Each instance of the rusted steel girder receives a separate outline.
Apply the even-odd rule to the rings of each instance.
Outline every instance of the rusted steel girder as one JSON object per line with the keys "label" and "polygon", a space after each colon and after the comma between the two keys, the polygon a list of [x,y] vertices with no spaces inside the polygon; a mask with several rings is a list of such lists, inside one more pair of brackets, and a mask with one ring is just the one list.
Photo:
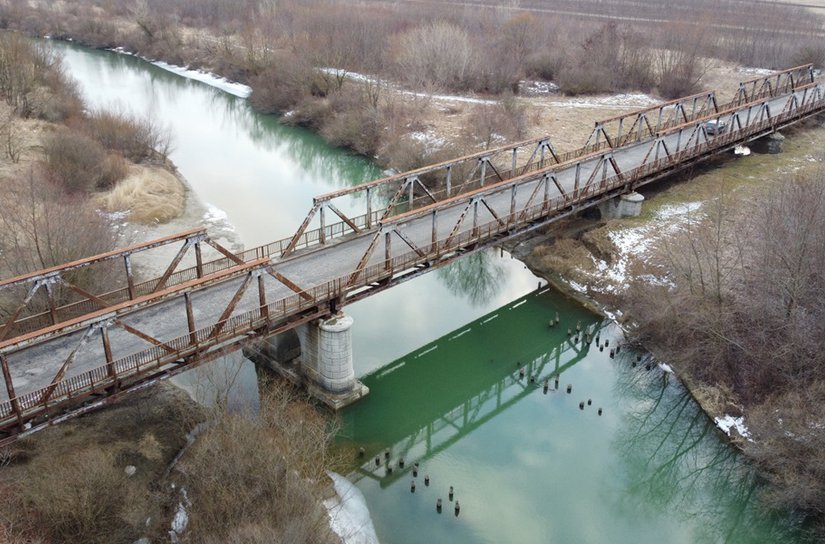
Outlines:
{"label": "rusted steel girder", "polygon": [[[305,236],[312,220],[327,206],[354,232],[369,229],[385,218],[397,212],[396,208],[403,202],[406,194],[406,205],[408,210],[421,205],[433,203],[485,184],[490,179],[503,180],[528,170],[540,168],[551,162],[558,163],[561,159],[547,137],[542,137],[472,154],[317,196],[312,200],[314,205],[280,256],[287,257],[300,245],[301,238]],[[349,217],[339,211],[332,203],[342,197],[362,193],[365,197],[366,214],[356,217]],[[335,235],[322,220],[317,238],[323,243],[329,238]],[[393,194],[376,212],[374,200],[376,193]],[[434,191],[422,180],[426,177],[435,179],[440,190]]]}
{"label": "rusted steel girder", "polygon": [[[629,170],[620,173],[611,152],[591,154],[586,165],[576,168],[585,180],[575,195],[546,196],[555,172],[546,171],[486,186],[451,199],[450,205],[464,205],[464,217],[473,212],[472,228],[454,228],[448,237],[436,241],[428,248],[410,239],[411,251],[395,255],[390,248],[391,236],[412,219],[437,214],[447,203],[441,202],[388,218],[372,238],[376,246],[383,237],[385,244],[384,260],[374,265],[358,267],[356,281],[347,275],[304,290],[312,299],[308,300],[297,294],[268,303],[265,311],[260,307],[232,316],[225,310],[217,321],[195,330],[188,315],[183,337],[159,339],[163,344],[114,360],[104,355],[100,367],[54,383],[43,389],[16,396],[0,404],[0,429],[11,432],[25,421],[34,421],[78,397],[108,390],[117,384],[168,375],[211,355],[217,349],[244,341],[258,330],[286,326],[293,315],[297,320],[329,311],[325,305],[329,300],[355,301],[407,280],[509,236],[524,233],[642,184],[653,181],[732,146],[767,133],[825,109],[825,97],[819,84],[796,90],[799,96],[778,113],[772,111],[766,99],[725,114],[729,117],[747,117],[751,123],[730,123],[724,133],[708,135],[703,120],[670,129],[653,141],[643,163]],[[498,194],[514,194],[522,184],[537,183],[533,196],[545,191],[543,202],[537,203],[533,197],[525,204],[513,208],[513,198],[503,199],[511,210],[506,218],[493,204],[492,197]],[[664,147],[660,138],[666,136],[677,137],[678,144]],[[499,211],[486,222],[480,213],[488,207]],[[257,270],[249,270],[250,278],[272,264],[263,262]],[[656,148],[667,149],[656,159]],[[187,290],[179,296],[187,298]]]}
{"label": "rusted steel girder", "polygon": [[[60,266],[3,281],[5,287],[21,287],[30,284],[29,290],[16,309],[0,327],[0,341],[62,322],[97,310],[103,307],[112,306],[164,289],[169,283],[177,284],[190,278],[202,278],[208,269],[221,270],[243,262],[243,258],[238,257],[207,237],[205,229],[198,228],[137,245],[90,257]],[[124,259],[125,285],[106,292],[91,292],[76,285],[67,279],[67,272],[120,258]],[[183,240],[183,245],[158,279],[136,283],[131,264],[131,257],[137,253]],[[80,297],[58,306],[54,294],[54,286],[63,286]],[[204,264],[201,243],[206,243],[224,257]],[[192,247],[195,251],[195,267],[179,270],[178,265]],[[37,293],[45,293],[49,308],[44,312],[32,305]],[[217,265],[223,258],[227,264],[221,266]]]}

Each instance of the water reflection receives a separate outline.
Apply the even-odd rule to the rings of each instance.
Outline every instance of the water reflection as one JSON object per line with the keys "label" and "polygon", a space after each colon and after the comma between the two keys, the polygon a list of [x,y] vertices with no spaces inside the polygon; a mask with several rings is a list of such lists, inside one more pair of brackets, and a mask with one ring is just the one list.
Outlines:
{"label": "water reflection", "polygon": [[[120,108],[151,117],[170,127],[175,142],[171,157],[200,198],[219,207],[226,212],[245,244],[252,245],[291,235],[310,207],[315,195],[380,177],[382,172],[367,159],[330,146],[310,131],[282,125],[276,116],[256,114],[244,100],[198,81],[190,80],[133,57],[110,52],[89,50],[65,42],[52,42],[52,47],[64,56],[68,71],[77,79],[84,97],[92,108]],[[351,212],[356,206],[350,202],[340,202],[339,207],[345,212]]]}
{"label": "water reflection", "polygon": [[[525,342],[534,331],[524,330],[535,309],[526,306],[544,297],[537,292],[533,292],[426,345],[363,378],[371,390],[370,396],[345,414],[346,425],[342,436],[365,447],[365,461],[354,470],[353,479],[372,478],[385,487],[411,472],[413,462],[425,462],[544,386],[546,380],[550,391],[557,394],[555,378],[585,358],[594,346],[583,341],[586,334],[593,338],[608,324],[590,316],[580,319],[582,331],[579,337],[568,336],[559,328],[547,331],[548,342]],[[392,459],[403,457],[406,461],[406,467],[387,475],[385,463],[375,466],[373,457],[386,449],[392,450]],[[403,410],[393,410],[391,417],[377,405],[387,408],[387,404],[403,403]],[[461,270],[469,275],[473,267]],[[489,261],[476,259],[476,265]]]}
{"label": "water reflection", "polygon": [[[643,361],[635,370],[617,374],[616,386],[619,393],[628,403],[615,444],[621,455],[628,494],[626,508],[673,513],[684,519],[700,517],[704,520],[693,536],[695,542],[709,543],[798,542],[793,531],[794,521],[785,517],[769,516],[759,510],[757,498],[759,486],[755,472],[734,449],[718,439],[716,426],[700,409],[686,388],[657,367],[647,370],[648,361]],[[626,363],[637,356],[631,354],[624,357]]]}
{"label": "water reflection", "polygon": [[505,280],[506,269],[495,255],[495,249],[476,252],[436,271],[439,278],[452,293],[463,296],[474,306],[479,306],[492,298]]}
{"label": "water reflection", "polygon": [[[614,323],[601,321],[564,301],[533,292],[448,334],[364,377],[371,395],[345,412],[341,443],[350,446],[353,463],[351,476],[368,500],[380,538],[397,543],[428,541],[476,542],[711,543],[798,542],[792,519],[765,516],[758,508],[758,485],[752,471],[739,455],[716,435],[715,428],[683,388],[655,367],[645,370],[646,361],[633,367],[636,355],[624,349],[614,357],[609,353],[623,336]],[[444,498],[447,485],[461,490],[462,513],[458,522],[432,517],[436,497]],[[414,463],[420,463],[416,491],[410,491]],[[563,323],[551,329],[546,323],[558,310]],[[578,342],[566,329],[583,328]],[[432,476],[430,486],[423,485],[424,474]],[[592,344],[580,342],[589,333]],[[561,375],[557,391],[554,376]],[[363,458],[354,453],[363,448]]]}

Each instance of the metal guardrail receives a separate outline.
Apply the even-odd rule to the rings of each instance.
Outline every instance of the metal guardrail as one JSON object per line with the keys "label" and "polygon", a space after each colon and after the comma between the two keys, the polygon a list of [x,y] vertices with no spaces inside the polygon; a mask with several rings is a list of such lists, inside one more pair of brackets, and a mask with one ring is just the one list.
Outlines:
{"label": "metal guardrail", "polygon": [[[825,108],[825,94],[817,100],[712,139],[703,143],[650,162],[632,170],[608,177],[600,183],[589,186],[568,198],[556,197],[439,241],[430,248],[430,252],[424,256],[412,251],[361,269],[357,281],[353,283],[350,273],[296,294],[164,342],[164,346],[155,346],[63,380],[53,385],[23,394],[0,403],[0,428],[10,428],[22,421],[46,413],[75,399],[136,379],[152,371],[158,371],[170,365],[188,364],[185,359],[208,351],[226,342],[254,331],[263,331],[300,313],[317,307],[419,266],[430,264],[434,257],[444,260],[453,260],[457,253],[469,247],[488,244],[518,233],[519,229],[563,211],[592,205],[602,196],[628,187],[650,182],[705,156],[774,130]],[[270,245],[248,251],[248,257],[271,255]]]}
{"label": "metal guardrail", "polygon": [[[734,98],[722,106],[718,106],[712,93],[702,93],[674,100],[596,123],[596,142],[568,152],[546,155],[543,149],[538,159],[536,145],[552,149],[547,137],[528,140],[507,146],[485,151],[355,186],[317,197],[316,203],[330,201],[342,195],[360,192],[388,184],[395,191],[404,181],[465,162],[487,160],[490,168],[482,168],[479,177],[466,180],[454,188],[427,190],[425,194],[411,192],[409,200],[405,203],[406,211],[428,206],[435,202],[477,190],[481,187],[539,171],[553,166],[566,164],[607,149],[616,149],[633,142],[645,141],[681,124],[713,118],[721,112],[791,92],[800,88],[799,82],[812,77],[812,66],[804,65],[740,83],[740,88]],[[361,231],[372,229],[387,215],[386,210],[371,211],[368,203],[368,213],[325,225],[315,229],[299,231],[301,235],[283,239],[238,253],[236,257],[245,262],[265,257],[275,260],[293,251],[314,248],[355,233],[354,226]],[[45,311],[25,316],[14,321],[11,335],[19,336],[50,326],[57,320],[64,321],[99,310],[101,300],[112,306],[153,292],[158,278],[155,278],[95,296],[96,301],[86,298]],[[186,268],[172,273],[166,281],[166,285],[175,285],[230,268],[238,263],[227,256],[203,263],[201,267]],[[598,141],[599,126],[619,120],[619,134],[611,140]],[[692,101],[690,114],[683,110],[681,117],[675,115],[661,123],[665,108],[675,108]],[[516,154],[532,150],[532,154],[526,165],[517,166]],[[659,112],[655,127],[642,122],[643,116],[650,112]],[[630,131],[621,135],[621,121],[635,117]],[[509,167],[490,160],[499,156],[512,161]],[[0,323],[0,337],[9,336]],[[697,106],[700,97],[705,97],[705,104]],[[712,104],[714,112],[707,111]]]}

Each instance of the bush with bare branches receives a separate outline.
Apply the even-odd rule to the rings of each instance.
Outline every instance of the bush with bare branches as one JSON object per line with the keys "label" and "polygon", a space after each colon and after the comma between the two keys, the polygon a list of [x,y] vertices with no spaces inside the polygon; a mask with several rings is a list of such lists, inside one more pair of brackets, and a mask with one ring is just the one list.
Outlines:
{"label": "bush with bare branches", "polygon": [[814,175],[784,182],[745,207],[748,212],[736,214],[728,198],[719,198],[665,250],[670,257],[672,287],[636,286],[638,290],[630,299],[639,340],[658,347],[662,355],[678,364],[692,379],[700,383],[715,385],[732,392],[731,402],[744,404],[754,440],[744,446],[762,464],[773,484],[767,493],[774,505],[804,511],[813,518],[820,536],[825,535],[825,449],[825,420],[821,408],[825,399],[825,296],[825,169],[820,170]]}
{"label": "bush with bare branches", "polygon": [[329,449],[335,430],[312,406],[294,396],[292,390],[282,384],[271,384],[261,402],[260,412],[256,416],[248,413],[218,413],[182,462],[186,485],[191,502],[188,538],[191,542],[213,543],[236,542],[300,542],[331,543],[339,541],[331,532],[325,509],[319,504],[323,483],[326,479],[325,470],[330,467]]}
{"label": "bush with bare branches", "polygon": [[473,50],[469,35],[465,30],[447,22],[439,21],[420,25],[400,35],[398,41],[396,61],[398,65],[399,75],[405,80],[420,86],[462,90],[469,88],[476,77]]}
{"label": "bush with bare branches", "polygon": [[78,192],[90,192],[97,188],[109,187],[126,175],[125,165],[116,158],[110,158],[103,147],[99,143],[84,135],[66,129],[58,131],[46,139],[43,145],[44,155],[44,172],[49,179],[71,193]]}
{"label": "bush with bare branches", "polygon": [[116,152],[128,160],[137,163],[153,159],[165,160],[171,149],[171,135],[168,129],[164,129],[150,119],[122,111],[95,110],[85,117],[81,126],[82,131],[90,138],[95,140],[108,150]]}

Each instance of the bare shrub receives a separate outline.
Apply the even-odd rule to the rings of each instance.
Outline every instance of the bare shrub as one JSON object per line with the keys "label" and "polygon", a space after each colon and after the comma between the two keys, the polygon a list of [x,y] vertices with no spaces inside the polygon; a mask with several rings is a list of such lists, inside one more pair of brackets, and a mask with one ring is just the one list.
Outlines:
{"label": "bare shrub", "polygon": [[562,91],[569,94],[595,93],[606,92],[614,88],[616,76],[620,73],[619,40],[618,27],[614,22],[603,26],[588,36],[581,45],[559,71],[558,78],[558,83]]}
{"label": "bare shrub", "polygon": [[45,158],[44,163],[45,172],[49,179],[63,187],[69,192],[89,192],[100,187],[109,187],[124,175],[125,171],[122,164],[115,160],[109,160],[105,151],[99,143],[83,135],[67,130],[60,130],[46,139],[43,146]]}
{"label": "bare shrub", "polygon": [[121,111],[96,110],[88,114],[81,127],[84,133],[98,142],[108,150],[117,152],[131,161],[136,163],[152,159],[164,160],[168,155],[171,149],[171,135],[168,129],[164,129],[150,119]]}
{"label": "bare shrub", "polygon": [[258,110],[267,113],[282,113],[294,107],[305,97],[310,94],[314,69],[306,60],[292,54],[279,53],[264,66],[262,70],[251,78],[251,84],[254,89],[249,102]]}
{"label": "bare shrub", "polygon": [[337,538],[330,532],[325,509],[319,504],[320,486],[326,477],[324,471],[329,465],[328,449],[334,433],[328,422],[309,405],[295,398],[290,390],[281,385],[272,384],[261,403],[260,413],[256,416],[246,413],[219,413],[183,460],[187,488],[191,499],[189,537],[192,542],[337,542]]}
{"label": "bare shrub", "polygon": [[[34,169],[23,180],[3,180],[0,202],[0,261],[4,270],[10,271],[12,275],[22,274],[112,250],[116,244],[115,235],[108,220],[100,214],[84,195],[66,193],[62,188],[49,182]],[[102,292],[114,282],[104,267],[90,274],[89,269],[79,269],[66,275],[69,281],[91,292]],[[58,288],[57,292],[60,299],[62,291]]]}
{"label": "bare shrub", "polygon": [[551,50],[541,50],[530,53],[524,60],[526,75],[530,77],[549,81],[555,79],[564,61],[564,52],[556,48]]}
{"label": "bare shrub", "polygon": [[656,67],[659,80],[658,89],[664,98],[676,98],[693,94],[698,91],[700,80],[709,67],[706,60],[702,59],[700,54],[703,49],[709,46],[710,38],[701,26],[693,25],[671,24],[664,28],[661,48],[656,57]]}
{"label": "bare shrub", "polygon": [[465,128],[465,136],[486,149],[505,142],[523,138],[526,131],[526,108],[513,95],[508,95],[494,105],[475,105]]}
{"label": "bare shrub", "polygon": [[36,116],[52,121],[60,121],[80,112],[81,104],[78,92],[74,84],[64,73],[60,59],[47,47],[34,45],[21,34],[3,31],[0,35],[0,94],[19,116],[25,117]]}
{"label": "bare shrub", "polygon": [[[781,392],[747,413],[750,429],[758,429],[758,439],[745,445],[746,451],[764,468],[771,485],[763,489],[763,495],[770,506],[779,509],[821,513],[825,511],[825,433],[822,423],[825,419],[825,383],[822,379],[800,386],[794,390]],[[813,538],[819,542],[825,536],[825,526],[820,522],[812,528]]]}
{"label": "bare shrub", "polygon": [[48,464],[38,467],[39,459],[35,459],[25,486],[21,490],[32,511],[41,519],[44,526],[54,540],[64,542],[108,543],[122,539],[123,524],[118,515],[126,499],[121,489],[125,478],[124,473],[116,466],[114,456],[101,448],[91,446],[84,449],[65,452],[57,458],[48,460]]}
{"label": "bare shrub", "polygon": [[396,59],[401,77],[410,82],[420,86],[429,86],[442,87],[455,90],[463,90],[469,88],[475,75],[473,68],[473,50],[468,32],[448,22],[440,21],[421,25],[399,35]]}
{"label": "bare shrub", "polygon": [[348,147],[361,154],[373,157],[380,144],[383,125],[381,121],[380,99],[381,89],[380,84],[366,82],[345,87],[330,98],[332,114],[320,130],[323,136],[335,145]]}
{"label": "bare shrub", "polygon": [[0,122],[0,144],[7,159],[14,163],[18,163],[24,148],[23,139],[13,112],[9,112],[8,116]]}
{"label": "bare shrub", "polygon": [[636,337],[662,348],[662,355],[678,364],[696,383],[717,385],[732,392],[732,401],[749,406],[748,423],[756,441],[745,445],[766,471],[773,484],[767,494],[772,504],[800,510],[816,519],[820,537],[825,531],[822,515],[825,510],[825,458],[822,454],[825,437],[821,405],[825,397],[825,327],[825,206],[825,169],[809,177],[784,181],[749,206],[728,206],[723,200],[708,207],[704,215],[670,249],[672,287],[643,287],[629,298],[637,325]]}

